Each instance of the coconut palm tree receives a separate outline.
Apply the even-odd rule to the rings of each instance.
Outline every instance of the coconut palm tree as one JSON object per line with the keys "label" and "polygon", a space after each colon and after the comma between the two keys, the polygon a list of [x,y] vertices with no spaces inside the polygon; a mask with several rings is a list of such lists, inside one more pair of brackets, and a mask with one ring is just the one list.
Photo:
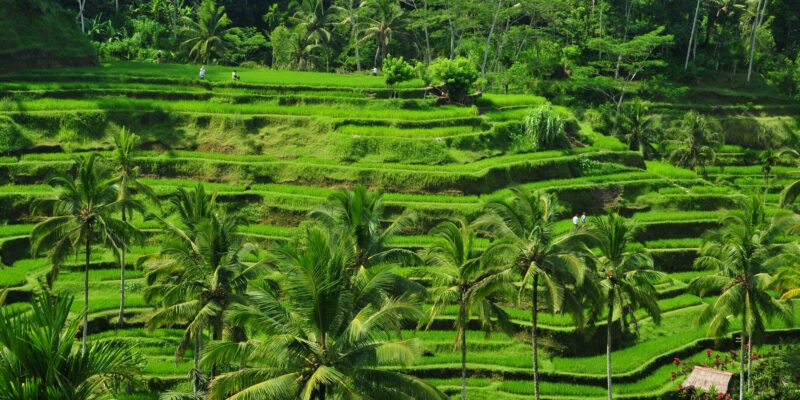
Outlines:
{"label": "coconut palm tree", "polygon": [[365,19],[365,24],[364,35],[361,40],[364,41],[376,41],[376,52],[374,58],[373,66],[377,67],[379,58],[385,57],[388,52],[389,45],[394,35],[399,34],[398,30],[403,24],[403,11],[396,0],[366,0],[362,6],[368,8],[370,11]]}
{"label": "coconut palm tree", "polygon": [[295,10],[290,19],[298,26],[302,27],[307,36],[318,44],[326,44],[330,42],[331,38],[331,32],[330,28],[332,24],[330,20],[332,15],[331,8],[326,8],[323,0],[300,0],[293,2],[291,7]]}
{"label": "coconut palm tree", "polygon": [[617,213],[593,219],[589,229],[593,242],[599,249],[599,254],[592,258],[607,305],[607,345],[606,352],[608,400],[613,399],[611,354],[612,344],[612,330],[614,311],[620,310],[620,324],[624,326],[623,310],[634,310],[642,308],[651,316],[656,323],[660,322],[661,313],[658,303],[658,294],[654,285],[664,278],[664,274],[654,270],[652,258],[642,250],[631,247],[633,240],[633,226]]}
{"label": "coconut palm tree", "polygon": [[[114,136],[115,148],[112,154],[112,159],[115,165],[115,171],[118,191],[116,200],[121,203],[120,212],[122,221],[125,222],[131,217],[135,211],[143,212],[144,208],[141,202],[134,197],[134,193],[142,193],[149,199],[157,201],[157,197],[150,187],[139,180],[139,169],[134,165],[132,157],[140,136],[127,131],[124,127]],[[125,258],[129,243],[123,240],[119,249],[120,275],[120,308],[117,322],[119,326],[124,325],[125,297]]]}
{"label": "coconut palm tree", "polygon": [[213,55],[222,56],[228,49],[228,39],[225,37],[235,29],[230,26],[232,22],[227,15],[223,6],[217,6],[214,0],[203,0],[197,11],[197,20],[186,17],[183,33],[187,38],[182,44],[182,46],[189,49],[189,54],[196,62],[207,64]]}
{"label": "coconut palm tree", "polygon": [[354,49],[354,56],[356,63],[357,71],[361,72],[361,60],[359,50],[360,41],[359,36],[361,29],[361,7],[362,3],[361,0],[337,0],[331,8],[340,18],[340,24],[347,25],[350,33]]}
{"label": "coconut palm tree", "polygon": [[112,380],[132,380],[137,372],[137,363],[126,344],[112,341],[95,341],[79,353],[73,349],[80,325],[79,320],[70,320],[71,297],[52,297],[42,293],[31,301],[32,311],[20,313],[17,309],[0,308],[0,365],[0,398],[11,400],[46,399],[51,400],[90,400],[104,398],[109,394],[107,383]]}
{"label": "coconut palm tree", "polygon": [[537,330],[540,289],[545,294],[543,307],[553,312],[570,312],[576,324],[581,325],[583,321],[582,300],[578,290],[564,290],[569,285],[582,286],[585,269],[583,257],[588,254],[579,231],[558,235],[553,231],[557,209],[555,197],[549,194],[527,192],[514,187],[511,197],[488,202],[485,207],[487,212],[473,224],[495,240],[486,251],[487,262],[510,266],[521,278],[519,297],[526,289],[530,289],[531,313],[532,358],[535,398],[539,398],[538,334]]}
{"label": "coconut palm tree", "polygon": [[660,120],[657,115],[650,114],[647,106],[641,102],[637,101],[627,108],[627,112],[622,115],[622,129],[620,133],[622,139],[628,144],[631,151],[640,151],[645,159],[651,159],[658,154],[655,144],[657,143],[661,134]]}
{"label": "coconut palm tree", "polygon": [[705,307],[698,318],[698,324],[708,324],[708,334],[720,337],[731,329],[731,316],[738,317],[741,325],[740,382],[740,400],[744,398],[745,372],[745,344],[751,342],[753,335],[764,331],[766,321],[775,317],[791,322],[793,316],[787,305],[772,297],[768,291],[772,282],[771,266],[779,262],[785,248],[775,240],[787,232],[796,232],[798,218],[786,212],[768,219],[761,196],[753,196],[740,202],[740,210],[726,214],[720,221],[722,227],[707,234],[699,251],[700,255],[695,261],[695,267],[717,272],[696,278],[690,283],[690,289],[702,296],[708,293],[719,293],[719,297]]}
{"label": "coconut palm tree", "polygon": [[59,192],[56,198],[46,199],[35,202],[33,207],[35,212],[44,212],[50,215],[37,224],[31,232],[31,250],[34,255],[45,249],[53,268],[48,277],[49,284],[57,275],[59,268],[69,254],[83,250],[85,259],[84,272],[84,296],[82,349],[86,350],[86,339],[88,335],[89,272],[92,248],[96,244],[106,244],[116,248],[123,246],[124,238],[137,237],[137,230],[129,223],[116,218],[112,215],[121,208],[122,203],[118,201],[118,188],[110,170],[100,163],[100,155],[92,154],[87,157],[74,160],[76,174],[74,178],[66,174],[59,174],[49,180],[50,185],[56,187]]}
{"label": "coconut palm tree", "polygon": [[455,322],[455,346],[460,345],[461,355],[461,399],[466,400],[466,365],[467,345],[466,341],[467,325],[473,314],[477,315],[488,334],[497,324],[510,332],[509,317],[498,303],[499,299],[497,295],[507,288],[513,270],[507,267],[488,264],[481,258],[481,254],[475,247],[476,233],[465,220],[443,222],[432,229],[430,235],[440,239],[423,252],[422,257],[426,262],[427,267],[420,270],[420,275],[429,278],[432,286],[431,294],[432,304],[428,313],[428,329],[437,316],[441,315],[449,304],[458,304],[458,316]]}
{"label": "coconut palm tree", "polygon": [[765,190],[769,190],[769,185],[770,175],[774,166],[779,165],[792,159],[800,158],[800,153],[793,149],[788,148],[774,149],[772,147],[768,147],[759,154],[759,159],[765,184]]}
{"label": "coconut palm tree", "polygon": [[386,245],[391,238],[413,226],[417,222],[416,214],[411,211],[405,211],[384,229],[381,224],[385,217],[385,211],[382,191],[370,192],[364,186],[359,184],[352,191],[342,190],[331,195],[325,204],[311,211],[309,215],[323,225],[345,237],[351,238],[350,244],[354,247],[355,257],[347,268],[353,273],[362,268],[371,268],[389,262],[406,262],[415,259],[416,255],[407,249],[390,248]]}
{"label": "coconut palm tree", "polygon": [[679,146],[669,154],[670,160],[678,166],[684,167],[694,170],[698,167],[700,167],[704,176],[706,175],[706,166],[715,162],[716,156],[716,150],[722,143],[723,137],[709,121],[703,116],[693,111],[689,111],[683,118],[677,130],[677,138],[665,142]]}
{"label": "coconut palm tree", "polygon": [[194,340],[194,364],[192,375],[194,393],[202,391],[203,379],[199,359],[202,348],[202,336],[205,329],[210,329],[212,340],[222,340],[225,327],[225,315],[231,305],[244,301],[243,296],[249,280],[259,273],[259,264],[247,264],[242,258],[255,254],[255,246],[245,242],[236,232],[243,221],[238,215],[226,214],[216,206],[213,195],[207,195],[199,184],[193,193],[180,189],[173,203],[178,211],[179,221],[176,225],[164,219],[159,219],[167,235],[159,253],[143,258],[148,286],[144,292],[145,301],[157,303],[158,309],[147,322],[147,328],[153,328],[187,322],[184,334],[176,351],[176,357],[182,357],[190,341]]}
{"label": "coconut palm tree", "polygon": [[422,317],[422,310],[405,295],[387,298],[385,289],[395,279],[385,270],[360,270],[353,285],[347,284],[351,279],[346,267],[352,264],[352,247],[342,242],[336,233],[316,226],[308,229],[297,244],[280,246],[272,252],[272,262],[281,278],[277,281],[251,286],[248,303],[236,306],[229,317],[237,323],[249,325],[254,332],[253,338],[243,343],[219,342],[208,346],[203,362],[244,364],[242,368],[219,376],[211,383],[209,399],[274,400],[319,400],[339,398],[412,399],[446,399],[445,395],[431,385],[416,377],[379,367],[385,365],[410,364],[419,352],[418,343],[415,339],[390,339],[391,333],[399,329],[404,321],[415,320]]}

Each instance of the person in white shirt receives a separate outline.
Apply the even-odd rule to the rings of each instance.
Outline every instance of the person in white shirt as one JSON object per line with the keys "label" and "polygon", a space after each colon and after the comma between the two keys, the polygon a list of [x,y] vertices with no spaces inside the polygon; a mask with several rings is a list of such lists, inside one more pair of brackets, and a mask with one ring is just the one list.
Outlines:
{"label": "person in white shirt", "polygon": [[205,78],[206,70],[204,65],[202,66],[201,67],[199,73],[199,79],[202,80]]}
{"label": "person in white shirt", "polygon": [[573,217],[572,221],[573,223],[573,227],[576,228],[578,227],[579,219],[577,212]]}
{"label": "person in white shirt", "polygon": [[582,224],[586,224],[587,219],[586,212],[584,211],[581,216],[581,222]]}
{"label": "person in white shirt", "polygon": [[378,70],[376,66],[374,67],[373,68],[373,76],[377,76],[378,72]]}
{"label": "person in white shirt", "polygon": [[234,81],[238,81],[240,79],[235,70],[232,73],[232,80]]}

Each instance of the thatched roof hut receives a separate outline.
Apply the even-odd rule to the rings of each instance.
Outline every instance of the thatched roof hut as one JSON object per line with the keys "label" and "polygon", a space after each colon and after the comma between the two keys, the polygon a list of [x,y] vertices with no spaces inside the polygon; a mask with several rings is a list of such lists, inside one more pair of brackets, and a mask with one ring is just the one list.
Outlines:
{"label": "thatched roof hut", "polygon": [[683,387],[692,387],[706,391],[710,390],[713,386],[718,393],[727,393],[729,384],[733,374],[729,372],[722,371],[711,368],[699,366],[695,366],[691,373],[683,383]]}

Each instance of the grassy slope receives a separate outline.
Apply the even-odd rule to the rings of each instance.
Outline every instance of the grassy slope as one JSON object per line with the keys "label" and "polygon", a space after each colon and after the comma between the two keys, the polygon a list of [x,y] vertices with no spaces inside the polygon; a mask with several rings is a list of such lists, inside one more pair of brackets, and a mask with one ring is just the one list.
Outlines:
{"label": "grassy slope", "polygon": [[[57,116],[79,110],[158,110],[169,116],[190,113],[202,119],[219,112],[240,119],[242,114],[280,114],[287,122],[307,118],[323,120],[370,119],[369,123],[348,120],[331,131],[314,131],[307,125],[295,125],[299,143],[324,135],[337,139],[362,136],[431,148],[443,138],[475,135],[499,121],[516,121],[525,113],[525,108],[545,101],[539,96],[486,95],[475,109],[431,108],[422,101],[367,100],[367,92],[383,88],[383,80],[366,75],[342,75],[237,69],[245,84],[270,85],[249,87],[229,85],[229,68],[209,67],[207,78],[210,88],[196,81],[197,66],[115,63],[103,67],[54,71],[33,71],[7,77],[0,90],[28,93],[18,102],[0,100],[0,111],[24,117],[51,114]],[[648,162],[646,171],[594,166],[593,174],[565,179],[526,178],[525,189],[564,190],[590,190],[618,185],[632,191],[625,200],[653,208],[633,214],[642,227],[679,223],[686,227],[715,221],[722,213],[718,208],[689,211],[687,207],[710,195],[712,201],[736,194],[739,186],[702,181],[695,173],[657,162]],[[458,164],[454,159],[442,165],[376,162],[366,159],[346,164],[329,156],[285,157],[291,145],[285,136],[270,142],[272,154],[221,154],[215,151],[142,152],[142,160],[164,162],[183,160],[205,167],[226,164],[280,164],[295,168],[306,165],[308,173],[324,174],[344,169],[363,179],[368,170],[391,176],[452,176],[508,170],[517,165],[626,149],[616,139],[594,135],[588,130],[594,145],[566,154],[558,150],[525,154],[485,153]],[[661,307],[667,312],[663,325],[657,326],[644,317],[640,337],[614,351],[615,375],[627,381],[616,386],[617,395],[628,396],[660,392],[670,388],[671,355],[690,351],[706,334],[692,323],[702,300],[686,292],[686,282],[703,271],[670,273],[670,279],[659,285]],[[321,181],[305,180],[287,184],[240,182],[232,175],[221,175],[215,170],[201,178],[215,181],[208,186],[230,200],[256,194],[269,213],[282,212],[301,216],[333,191]],[[605,372],[603,355],[563,357],[543,352],[542,369],[547,376],[541,390],[547,398],[603,398],[605,389],[594,382]],[[112,330],[92,336],[93,340],[120,339],[133,344],[144,359],[143,368],[147,375],[184,382],[190,358],[175,362],[173,355],[180,332],[174,328],[147,332],[140,329]],[[486,338],[479,332],[469,332],[471,374],[526,373],[530,366],[529,349],[522,341],[498,334]],[[387,193],[386,204],[393,207],[413,207],[431,218],[442,218],[441,212],[475,213],[486,200],[507,195],[506,187],[465,196],[454,193]],[[110,254],[98,252],[93,256],[90,310],[93,318],[112,318],[118,303],[118,271]],[[452,351],[452,331],[405,332],[403,336],[417,336],[428,353],[412,371],[426,377],[432,371],[444,371],[454,377],[459,355]],[[528,381],[470,378],[469,398],[513,399],[530,397],[531,385]],[[0,274],[0,287],[30,288],[49,267],[43,259],[23,259]],[[133,268],[137,256],[155,251],[155,247],[134,249],[129,258],[128,307],[134,314],[130,322],[141,323],[152,309],[141,300],[142,272]],[[71,154],[35,154],[0,160],[15,173],[27,174],[27,167],[45,168],[66,163]],[[37,198],[51,194],[51,189],[40,183],[0,185],[0,201]],[[699,245],[698,237],[661,237],[657,228],[653,237],[642,244],[647,248],[691,250]],[[293,226],[256,224],[244,230],[257,239],[284,239],[294,234]],[[168,172],[162,177],[146,178],[164,197],[179,187],[192,187],[198,178],[177,179]],[[80,293],[80,271],[67,267],[54,289],[66,293]],[[542,315],[543,332],[572,332],[569,319],[562,315]],[[731,181],[758,178],[757,166],[710,171]],[[0,249],[4,240],[23,237],[30,232],[30,224],[0,226]],[[430,236],[407,236],[398,238],[395,244],[414,248],[430,243]],[[527,310],[507,308],[520,327],[527,325]],[[166,97],[176,93],[207,96],[207,100],[170,100]],[[459,384],[454,378],[431,380],[449,392]],[[109,148],[107,138],[87,140],[86,147]],[[441,122],[432,127],[405,126],[396,122],[418,123],[426,119]],[[201,126],[182,125],[181,135],[197,134]],[[559,232],[571,229],[568,219],[556,224]],[[158,228],[153,222],[133,221],[143,228]],[[566,376],[577,376],[578,383],[566,383]],[[698,352],[689,357],[700,361],[705,356]],[[231,136],[232,130],[223,126],[220,132]],[[418,87],[420,82],[405,83],[406,88]],[[472,117],[482,120],[480,126],[469,122]],[[442,319],[453,319],[452,307]],[[145,394],[125,400],[150,399]],[[126,92],[140,97],[125,100]],[[742,149],[731,146],[725,151],[738,152]],[[558,108],[560,112],[571,115],[570,109]],[[318,152],[320,147],[312,147],[307,154]],[[46,124],[41,132],[54,129]],[[784,176],[792,171],[776,170]],[[83,305],[76,301],[75,312]],[[636,196],[639,191],[652,196]]]}

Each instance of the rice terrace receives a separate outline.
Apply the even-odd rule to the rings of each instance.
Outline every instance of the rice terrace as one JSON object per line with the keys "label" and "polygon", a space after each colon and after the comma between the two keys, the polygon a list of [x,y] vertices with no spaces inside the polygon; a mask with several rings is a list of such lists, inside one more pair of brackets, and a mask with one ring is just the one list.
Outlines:
{"label": "rice terrace", "polygon": [[791,0],[0,0],[0,400],[118,400],[545,399],[800,399],[800,19],[800,2]]}

